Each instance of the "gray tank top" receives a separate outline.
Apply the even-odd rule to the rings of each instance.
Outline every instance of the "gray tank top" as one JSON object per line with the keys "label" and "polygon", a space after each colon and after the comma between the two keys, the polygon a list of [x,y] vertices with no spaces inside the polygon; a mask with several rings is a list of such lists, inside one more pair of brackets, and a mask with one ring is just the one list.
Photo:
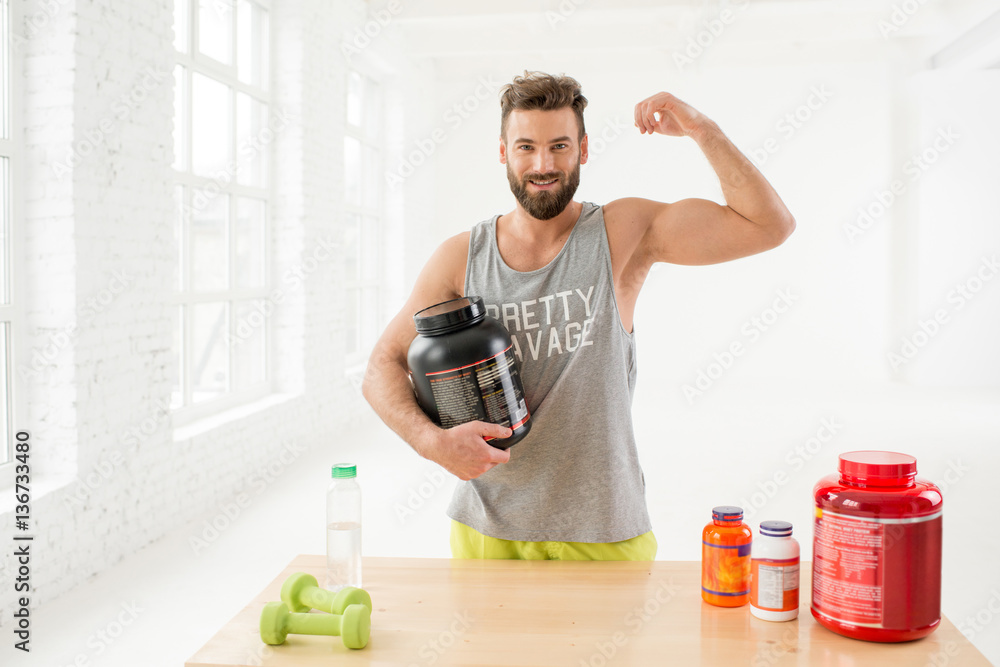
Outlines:
{"label": "gray tank top", "polygon": [[559,254],[544,268],[522,273],[508,267],[499,252],[496,240],[497,215],[472,227],[465,281],[465,296],[482,296],[489,314],[503,323],[512,337],[532,422],[530,434],[510,449],[510,460],[469,481],[459,481],[446,515],[488,536],[509,540],[536,541],[614,542],[632,538],[652,530],[645,500],[645,484],[636,449],[631,411],[636,375],[634,336],[623,329],[614,296],[610,254],[602,207],[584,201],[581,214]]}

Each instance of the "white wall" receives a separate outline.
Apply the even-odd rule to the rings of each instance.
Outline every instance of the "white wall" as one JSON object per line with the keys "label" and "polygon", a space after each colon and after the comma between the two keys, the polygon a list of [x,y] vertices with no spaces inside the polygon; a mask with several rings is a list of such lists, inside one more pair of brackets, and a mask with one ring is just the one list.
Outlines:
{"label": "white wall", "polygon": [[[169,408],[172,379],[178,373],[172,347],[175,256],[173,233],[173,3],[168,0],[24,3],[25,24],[15,26],[25,50],[25,269],[26,332],[17,370],[28,412],[23,428],[32,431],[32,575],[29,596],[32,608],[51,600],[187,521],[192,539],[212,543],[214,527],[231,525],[303,452],[323,450],[334,463],[349,436],[344,427],[363,418],[361,393],[349,381],[344,369],[344,299],[341,257],[316,253],[325,238],[337,244],[342,222],[344,103],[347,65],[341,46],[368,17],[364,3],[317,0],[281,0],[271,10],[274,100],[271,111],[291,119],[273,141],[276,187],[271,211],[274,285],[285,292],[270,319],[277,395],[260,402],[175,429]],[[391,55],[387,41],[366,42],[358,59],[375,61],[387,83],[422,88],[422,74]],[[0,535],[14,534],[13,492],[0,497]],[[0,562],[0,587],[12,591],[17,562],[6,552]],[[300,284],[285,283],[282,278],[294,267],[314,268]],[[427,216],[408,210],[408,232],[416,235]],[[0,607],[0,627],[9,623],[12,606]],[[397,136],[406,125],[394,119],[387,124]],[[122,94],[136,101],[122,112]],[[395,224],[405,205],[396,197]]]}
{"label": "white wall", "polygon": [[[971,71],[935,70],[918,76],[914,97],[921,110],[918,135],[910,154],[925,156],[925,169],[911,170],[910,181],[919,175],[919,202],[916,219],[900,221],[916,239],[915,253],[917,306],[915,315],[931,334],[909,371],[915,383],[933,386],[972,387],[997,387],[1000,380],[1000,285],[995,278],[1000,277],[1000,213],[996,205],[997,170],[996,157],[1000,152],[1000,134],[994,121],[1000,105],[1000,69]],[[911,325],[901,334],[913,338],[917,330]]]}
{"label": "white wall", "polygon": [[[613,139],[583,167],[578,199],[603,203],[622,196],[638,196],[665,201],[698,196],[723,201],[716,177],[692,141],[670,137],[639,135],[632,123],[633,104],[662,89],[671,91],[717,121],[732,140],[754,160],[797,217],[798,229],[785,245],[761,256],[709,267],[656,266],[646,282],[635,318],[646,375],[670,369],[671,391],[679,392],[734,339],[755,345],[721,381],[846,384],[897,379],[886,353],[901,346],[893,334],[893,303],[917,286],[898,283],[905,266],[894,256],[892,226],[901,225],[917,234],[902,205],[892,205],[866,228],[858,224],[859,208],[868,208],[901,174],[908,155],[893,143],[894,128],[908,112],[919,122],[918,110],[898,108],[893,91],[912,83],[913,78],[889,57],[859,62],[827,62],[745,67],[733,62],[682,77],[659,62],[633,62],[627,55],[598,58],[565,57],[522,61],[522,66],[569,74],[580,80],[590,102],[585,116],[592,142],[603,133]],[[498,156],[498,106],[493,99],[479,106],[451,132],[433,157],[436,172],[455,174],[457,179],[437,178],[435,234],[439,241],[514,205]],[[959,180],[980,165],[990,174],[989,143],[999,135],[981,126],[992,107],[980,99],[973,105],[955,101],[951,108],[972,108],[981,120],[969,136],[991,137],[986,142],[964,142],[965,155],[948,155],[953,172],[935,169],[902,196],[912,198],[945,179]],[[970,344],[975,349],[980,385],[998,387],[999,367],[985,339],[994,327],[971,339],[954,334],[950,352],[969,360]],[[798,298],[788,314],[755,342],[739,333],[746,320],[765,309],[785,286]],[[476,78],[468,76],[439,80],[436,113],[442,119],[454,103],[475,99]],[[943,213],[923,207],[923,223],[958,242],[961,237]],[[944,246],[924,239],[920,275],[925,282]],[[481,76],[506,83],[519,69],[495,65],[485,68]],[[963,197],[965,209],[985,210],[985,203],[975,199],[989,191],[982,187]],[[937,371],[947,376],[956,363],[936,362],[929,352],[915,362],[948,364]],[[954,272],[969,271],[978,255],[964,258]],[[908,312],[903,331],[909,335],[917,323]],[[802,121],[794,126],[785,116],[798,113]],[[961,99],[942,90],[935,99]],[[919,130],[933,140],[934,132],[921,125]],[[935,187],[953,193],[950,182]],[[944,336],[934,346],[949,345]]]}

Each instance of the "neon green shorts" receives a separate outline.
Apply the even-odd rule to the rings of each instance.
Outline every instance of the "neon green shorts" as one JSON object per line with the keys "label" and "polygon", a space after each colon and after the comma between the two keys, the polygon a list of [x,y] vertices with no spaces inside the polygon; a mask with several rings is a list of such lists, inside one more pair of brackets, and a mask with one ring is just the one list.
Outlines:
{"label": "neon green shorts", "polygon": [[575,560],[599,560],[606,561],[623,560],[654,561],[658,545],[652,531],[627,540],[609,543],[596,543],[549,541],[514,541],[489,537],[458,521],[452,520],[450,538],[452,558],[493,559]]}

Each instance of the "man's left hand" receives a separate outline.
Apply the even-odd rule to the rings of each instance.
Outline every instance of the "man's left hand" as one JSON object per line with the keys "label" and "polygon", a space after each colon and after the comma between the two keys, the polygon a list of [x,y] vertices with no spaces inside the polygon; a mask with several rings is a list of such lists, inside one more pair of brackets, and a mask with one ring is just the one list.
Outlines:
{"label": "man's left hand", "polygon": [[701,129],[708,120],[705,116],[686,103],[667,92],[661,92],[647,98],[635,106],[635,126],[640,129],[640,133],[655,133],[673,136],[689,136]]}

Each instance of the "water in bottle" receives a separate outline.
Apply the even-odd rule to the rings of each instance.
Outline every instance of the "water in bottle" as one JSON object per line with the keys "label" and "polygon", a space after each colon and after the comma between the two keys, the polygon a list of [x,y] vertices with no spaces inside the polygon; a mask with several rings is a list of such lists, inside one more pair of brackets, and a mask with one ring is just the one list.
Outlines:
{"label": "water in bottle", "polygon": [[327,494],[327,562],[325,588],[335,591],[346,586],[362,588],[361,561],[361,492],[356,480],[356,465],[344,463],[334,465],[332,469],[332,481]]}

